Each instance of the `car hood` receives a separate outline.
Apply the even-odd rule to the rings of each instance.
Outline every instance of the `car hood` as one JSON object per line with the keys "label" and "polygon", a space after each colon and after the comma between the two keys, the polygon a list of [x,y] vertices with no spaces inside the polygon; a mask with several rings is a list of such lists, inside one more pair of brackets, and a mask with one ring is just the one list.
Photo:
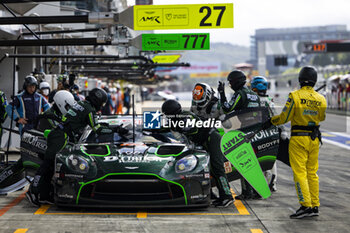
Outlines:
{"label": "car hood", "polygon": [[[168,162],[174,161],[177,156],[188,153],[188,149],[185,145],[179,144],[175,145],[171,144],[148,146],[141,143],[127,143],[129,144],[113,145],[108,144],[84,145],[80,145],[80,151],[78,151],[74,154],[80,154],[95,163],[98,169],[104,173],[122,173],[131,172],[160,174],[160,172]],[[172,151],[179,152],[176,154],[170,153]]]}

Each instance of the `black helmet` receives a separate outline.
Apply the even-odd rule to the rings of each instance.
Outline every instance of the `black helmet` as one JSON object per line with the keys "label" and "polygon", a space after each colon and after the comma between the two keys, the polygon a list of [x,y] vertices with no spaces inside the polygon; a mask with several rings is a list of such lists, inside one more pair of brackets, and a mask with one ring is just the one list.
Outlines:
{"label": "black helmet", "polygon": [[317,72],[315,68],[311,66],[306,66],[302,68],[299,73],[299,82],[301,86],[312,86],[312,87],[316,84],[317,80]]}
{"label": "black helmet", "polygon": [[227,79],[230,84],[231,88],[235,91],[241,88],[245,85],[246,81],[246,77],[244,73],[240,70],[234,70],[228,75]]}
{"label": "black helmet", "polygon": [[108,87],[104,86],[103,89],[107,92],[105,93],[109,93],[110,92]]}
{"label": "black helmet", "polygon": [[99,88],[95,88],[90,91],[88,96],[87,99],[95,108],[98,112],[107,102],[108,98],[107,94],[103,89]]}
{"label": "black helmet", "polygon": [[182,106],[181,105],[178,101],[170,99],[167,99],[162,105],[162,112],[166,115],[173,115],[180,114],[182,110]]}
{"label": "black helmet", "polygon": [[38,86],[38,82],[36,78],[34,76],[30,75],[26,76],[24,80],[23,88],[25,91],[27,87],[33,85],[37,86],[36,87]]}

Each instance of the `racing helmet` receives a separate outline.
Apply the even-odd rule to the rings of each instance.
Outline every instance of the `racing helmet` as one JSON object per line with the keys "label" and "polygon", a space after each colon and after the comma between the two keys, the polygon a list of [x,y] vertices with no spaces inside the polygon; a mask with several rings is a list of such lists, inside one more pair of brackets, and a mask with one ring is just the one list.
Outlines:
{"label": "racing helmet", "polygon": [[312,86],[312,87],[316,84],[317,80],[317,72],[315,68],[311,66],[306,66],[302,68],[299,73],[299,80],[300,86]]}
{"label": "racing helmet", "polygon": [[173,115],[180,114],[182,110],[182,108],[181,104],[177,101],[172,99],[168,99],[163,103],[161,108],[163,113],[166,115]]}
{"label": "racing helmet", "polygon": [[39,89],[41,90],[45,89],[49,89],[50,91],[50,87],[49,83],[44,81],[45,82],[41,82],[39,85]]}
{"label": "racing helmet", "polygon": [[89,93],[88,97],[86,98],[95,108],[98,111],[107,103],[108,97],[107,93],[101,88],[93,88]]}
{"label": "racing helmet", "polygon": [[64,90],[60,90],[55,94],[53,98],[54,102],[62,114],[63,115],[65,115],[69,109],[70,108],[76,103],[72,94],[68,91]]}
{"label": "racing helmet", "polygon": [[79,85],[75,84],[73,84],[71,88],[73,90],[79,91],[80,89]]}
{"label": "racing helmet", "polygon": [[64,74],[60,74],[59,76],[58,74],[57,80],[56,78],[57,83],[65,83],[67,81],[68,77],[68,75]]}
{"label": "racing helmet", "polygon": [[239,70],[234,70],[228,75],[227,79],[230,84],[230,86],[234,91],[238,90],[244,86],[246,82],[246,76],[243,71]]}
{"label": "racing helmet", "polygon": [[207,105],[214,96],[214,92],[215,93],[212,87],[205,83],[196,83],[192,92],[192,99],[193,101],[197,106],[204,107]]}
{"label": "racing helmet", "polygon": [[252,90],[257,92],[260,93],[266,93],[268,87],[268,83],[266,78],[262,76],[256,76],[252,79],[251,84],[251,86]]}
{"label": "racing helmet", "polygon": [[38,86],[38,82],[36,78],[32,75],[27,75],[29,76],[26,76],[24,80],[23,88],[25,91],[27,87],[30,86],[35,85],[36,87]]}

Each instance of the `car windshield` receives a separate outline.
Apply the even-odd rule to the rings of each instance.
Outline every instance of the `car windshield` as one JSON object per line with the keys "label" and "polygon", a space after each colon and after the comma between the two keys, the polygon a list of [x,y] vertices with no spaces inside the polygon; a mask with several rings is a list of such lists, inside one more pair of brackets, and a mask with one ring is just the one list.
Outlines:
{"label": "car windshield", "polygon": [[236,111],[229,114],[228,114],[223,122],[223,126],[225,131],[236,130],[240,130],[245,128],[249,128],[257,125],[260,124],[265,121],[267,116],[268,116],[268,112],[267,108],[263,107],[258,107],[260,108],[250,108],[243,110]]}
{"label": "car windshield", "polygon": [[108,118],[99,120],[99,124],[108,124],[111,129],[116,128],[121,125],[130,131],[127,134],[123,135],[116,133],[99,135],[97,134],[89,128],[86,131],[82,136],[81,141],[83,143],[112,143],[141,142],[146,144],[163,142],[164,143],[180,143],[187,142],[183,135],[175,135],[171,132],[163,132],[159,130],[154,130],[150,131],[148,130],[144,130],[142,126],[142,120],[140,116],[135,118],[134,130],[132,123],[132,116],[124,116],[120,117]]}

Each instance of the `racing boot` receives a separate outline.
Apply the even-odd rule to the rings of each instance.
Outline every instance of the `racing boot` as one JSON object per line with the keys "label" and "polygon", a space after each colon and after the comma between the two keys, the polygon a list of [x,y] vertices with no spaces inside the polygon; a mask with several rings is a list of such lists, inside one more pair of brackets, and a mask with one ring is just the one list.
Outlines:
{"label": "racing boot", "polygon": [[216,193],[215,194],[211,188],[210,190],[210,194],[211,200],[213,200],[214,201],[219,199],[219,197]]}
{"label": "racing boot", "polygon": [[42,187],[44,188],[41,188],[39,196],[39,202],[42,204],[46,204],[53,205],[54,203],[54,197],[53,199],[54,193],[53,189],[54,190],[53,186],[50,181],[46,182]]}
{"label": "racing boot", "polygon": [[263,198],[253,189],[252,192],[252,199],[258,199],[259,200]]}
{"label": "racing boot", "polygon": [[290,218],[295,219],[299,219],[310,216],[313,216],[313,209],[309,207],[301,206],[294,214],[290,215]]}
{"label": "racing boot", "polygon": [[28,190],[25,195],[27,200],[34,206],[36,207],[40,207],[41,203],[40,205],[38,194],[33,193],[32,190],[32,186],[31,184]]}
{"label": "racing boot", "polygon": [[233,204],[234,202],[234,198],[231,196],[225,196],[222,198],[220,198],[213,202],[213,205],[216,207],[221,208],[225,208]]}
{"label": "racing boot", "polygon": [[244,200],[253,199],[253,190],[249,183],[245,180],[246,179],[241,178],[241,184],[242,190],[241,194],[235,197],[238,200]]}
{"label": "racing boot", "polygon": [[316,206],[312,208],[312,213],[308,216],[319,216],[319,213],[318,206]]}

